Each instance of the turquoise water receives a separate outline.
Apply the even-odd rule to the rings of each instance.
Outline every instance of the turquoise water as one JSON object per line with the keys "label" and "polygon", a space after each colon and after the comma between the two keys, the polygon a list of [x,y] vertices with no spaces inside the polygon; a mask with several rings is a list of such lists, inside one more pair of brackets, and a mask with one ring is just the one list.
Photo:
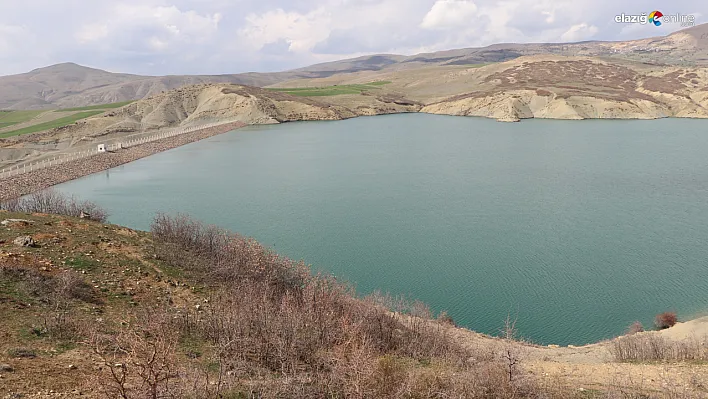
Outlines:
{"label": "turquoise water", "polygon": [[486,333],[497,333],[508,313],[517,315],[520,334],[540,344],[583,344],[618,335],[635,319],[649,326],[656,313],[675,309],[683,319],[708,311],[708,122],[697,120],[613,121],[524,121],[520,123],[500,123],[486,119],[410,114],[370,117],[334,122],[306,122],[246,128],[179,148],[58,186],[62,190],[108,207],[112,222],[146,230],[156,211],[182,212],[255,238],[284,255],[298,259],[353,282],[362,294],[378,289],[423,300],[436,310],[446,309],[458,324]]}

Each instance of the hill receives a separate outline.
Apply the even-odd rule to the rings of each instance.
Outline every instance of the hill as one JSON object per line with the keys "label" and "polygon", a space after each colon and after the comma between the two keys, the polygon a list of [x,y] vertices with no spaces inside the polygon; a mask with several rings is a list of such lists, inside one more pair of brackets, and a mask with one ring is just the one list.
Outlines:
{"label": "hill", "polygon": [[460,66],[508,61],[523,56],[545,54],[549,55],[605,57],[616,60],[628,60],[660,65],[699,66],[708,63],[708,25],[704,24],[683,30],[664,37],[618,42],[597,42],[530,44],[497,44],[481,48],[472,48],[442,51],[409,56],[386,54],[380,54],[320,64],[285,72],[182,76],[142,76],[109,72],[70,63],[60,64],[34,70],[23,74],[0,77],[0,109],[28,110],[75,107],[135,100],[187,85],[205,83],[228,83],[261,87],[296,79],[326,78],[334,75],[351,74],[366,71],[403,71],[434,66]]}
{"label": "hill", "polygon": [[[435,318],[423,304],[379,296],[359,297],[345,284],[325,275],[312,275],[303,263],[281,258],[254,241],[181,217],[157,216],[150,234],[88,219],[104,217],[100,209],[88,203],[77,203],[52,193],[42,193],[18,203],[3,205],[13,212],[0,211],[0,310],[4,320],[0,327],[0,396],[5,397],[132,397],[225,397],[300,398],[304,397],[381,398],[477,397],[502,398],[599,398],[622,397],[694,398],[705,396],[708,373],[705,334],[708,321],[701,319],[660,332],[645,332],[585,347],[540,347],[514,340],[513,321],[509,321],[501,337],[489,337],[456,327],[445,313]],[[75,216],[50,215],[36,211],[57,211]],[[78,218],[80,209],[88,212],[89,218]]]}
{"label": "hill", "polygon": [[[84,118],[74,124],[44,131],[30,126],[16,131],[21,125],[0,128],[0,134],[6,131],[34,132],[0,140],[0,161],[7,165],[64,152],[92,148],[99,142],[108,143],[119,142],[127,135],[180,126],[194,126],[207,123],[239,121],[248,124],[259,124],[309,120],[339,120],[358,116],[408,112],[487,117],[503,121],[516,121],[529,118],[570,119],[605,118],[616,119],[651,119],[669,117],[708,118],[708,66],[655,65],[613,58],[537,55],[518,57],[510,61],[475,65],[438,65],[402,70],[383,69],[331,75],[325,78],[298,78],[264,88],[227,84],[199,84],[163,92],[92,117],[84,117],[97,110],[70,113]],[[45,119],[51,116],[45,113],[25,124],[51,127]],[[52,112],[57,118],[64,112]]]}

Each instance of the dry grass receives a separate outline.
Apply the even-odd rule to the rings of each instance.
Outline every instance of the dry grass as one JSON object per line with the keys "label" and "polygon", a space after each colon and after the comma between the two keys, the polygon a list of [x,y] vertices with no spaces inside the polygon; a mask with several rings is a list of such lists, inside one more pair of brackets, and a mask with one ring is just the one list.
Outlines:
{"label": "dry grass", "polygon": [[656,334],[648,333],[640,333],[617,338],[612,343],[611,350],[616,361],[623,362],[703,362],[708,361],[708,347],[706,347],[706,339],[691,338],[679,341],[673,341]]}

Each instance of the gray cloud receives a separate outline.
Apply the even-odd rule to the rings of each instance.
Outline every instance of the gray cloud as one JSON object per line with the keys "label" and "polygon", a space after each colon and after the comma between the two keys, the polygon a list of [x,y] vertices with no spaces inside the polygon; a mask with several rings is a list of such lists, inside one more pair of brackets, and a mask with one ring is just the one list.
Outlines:
{"label": "gray cloud", "polygon": [[[650,12],[644,1],[637,0],[258,0],[119,0],[111,2],[92,0],[0,0],[0,74],[18,73],[53,63],[71,61],[108,70],[142,74],[233,73],[257,70],[283,70],[353,56],[375,53],[414,53],[462,47],[482,46],[498,42],[531,42],[575,40],[621,40],[667,34],[681,27],[675,26],[624,25],[613,22],[616,14]],[[708,2],[693,0],[677,0],[660,6],[663,13],[695,13],[699,24],[708,13]]]}

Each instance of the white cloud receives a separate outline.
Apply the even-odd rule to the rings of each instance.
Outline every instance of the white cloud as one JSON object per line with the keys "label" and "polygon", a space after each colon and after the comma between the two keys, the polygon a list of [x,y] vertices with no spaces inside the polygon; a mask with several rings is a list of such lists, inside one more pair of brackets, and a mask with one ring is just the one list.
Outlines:
{"label": "white cloud", "polygon": [[90,23],[80,28],[74,35],[78,42],[82,44],[99,41],[107,37],[109,33],[108,27],[106,24]]}
{"label": "white cloud", "polygon": [[6,25],[0,24],[0,56],[7,54],[16,49],[16,45],[21,42],[20,39],[26,32],[26,29],[24,27],[16,25]]}
{"label": "white cloud", "polygon": [[282,9],[278,9],[261,14],[249,14],[246,18],[246,26],[240,32],[244,39],[256,49],[260,49],[267,44],[275,43],[282,40],[288,43],[289,51],[296,52],[302,52],[311,50],[318,43],[326,39],[331,31],[331,17],[322,7],[305,14],[294,12],[287,12]]}
{"label": "white cloud", "polygon": [[[585,40],[620,40],[663,35],[680,28],[677,24],[664,24],[659,27],[614,23],[614,16],[620,13],[649,12],[644,0],[114,0],[110,2],[91,0],[0,0],[0,74],[17,73],[54,63],[71,61],[108,70],[144,74],[232,73],[252,70],[286,70],[318,62],[374,53],[410,54],[465,47],[478,47],[501,42],[551,42]],[[695,13],[700,24],[708,13],[708,3],[694,0],[674,0],[662,13]]]}
{"label": "white cloud", "polygon": [[100,48],[110,52],[111,47],[118,49],[125,49],[132,46],[137,53],[146,49],[158,52],[178,49],[186,44],[203,43],[214,37],[218,30],[222,16],[218,13],[210,14],[201,14],[193,10],[182,11],[175,6],[154,6],[150,5],[118,3],[106,9],[102,17],[81,26],[75,31],[74,36],[79,44],[90,46],[96,45]]}
{"label": "white cloud", "polygon": [[433,5],[429,12],[425,15],[420,26],[426,29],[450,29],[473,25],[476,23],[475,18],[475,14],[477,11],[477,6],[472,1],[466,0],[437,0]]}
{"label": "white cloud", "polygon": [[560,37],[562,41],[567,42],[574,42],[578,41],[587,40],[593,37],[598,32],[598,28],[593,25],[589,25],[586,23],[581,23],[572,26],[565,32]]}

